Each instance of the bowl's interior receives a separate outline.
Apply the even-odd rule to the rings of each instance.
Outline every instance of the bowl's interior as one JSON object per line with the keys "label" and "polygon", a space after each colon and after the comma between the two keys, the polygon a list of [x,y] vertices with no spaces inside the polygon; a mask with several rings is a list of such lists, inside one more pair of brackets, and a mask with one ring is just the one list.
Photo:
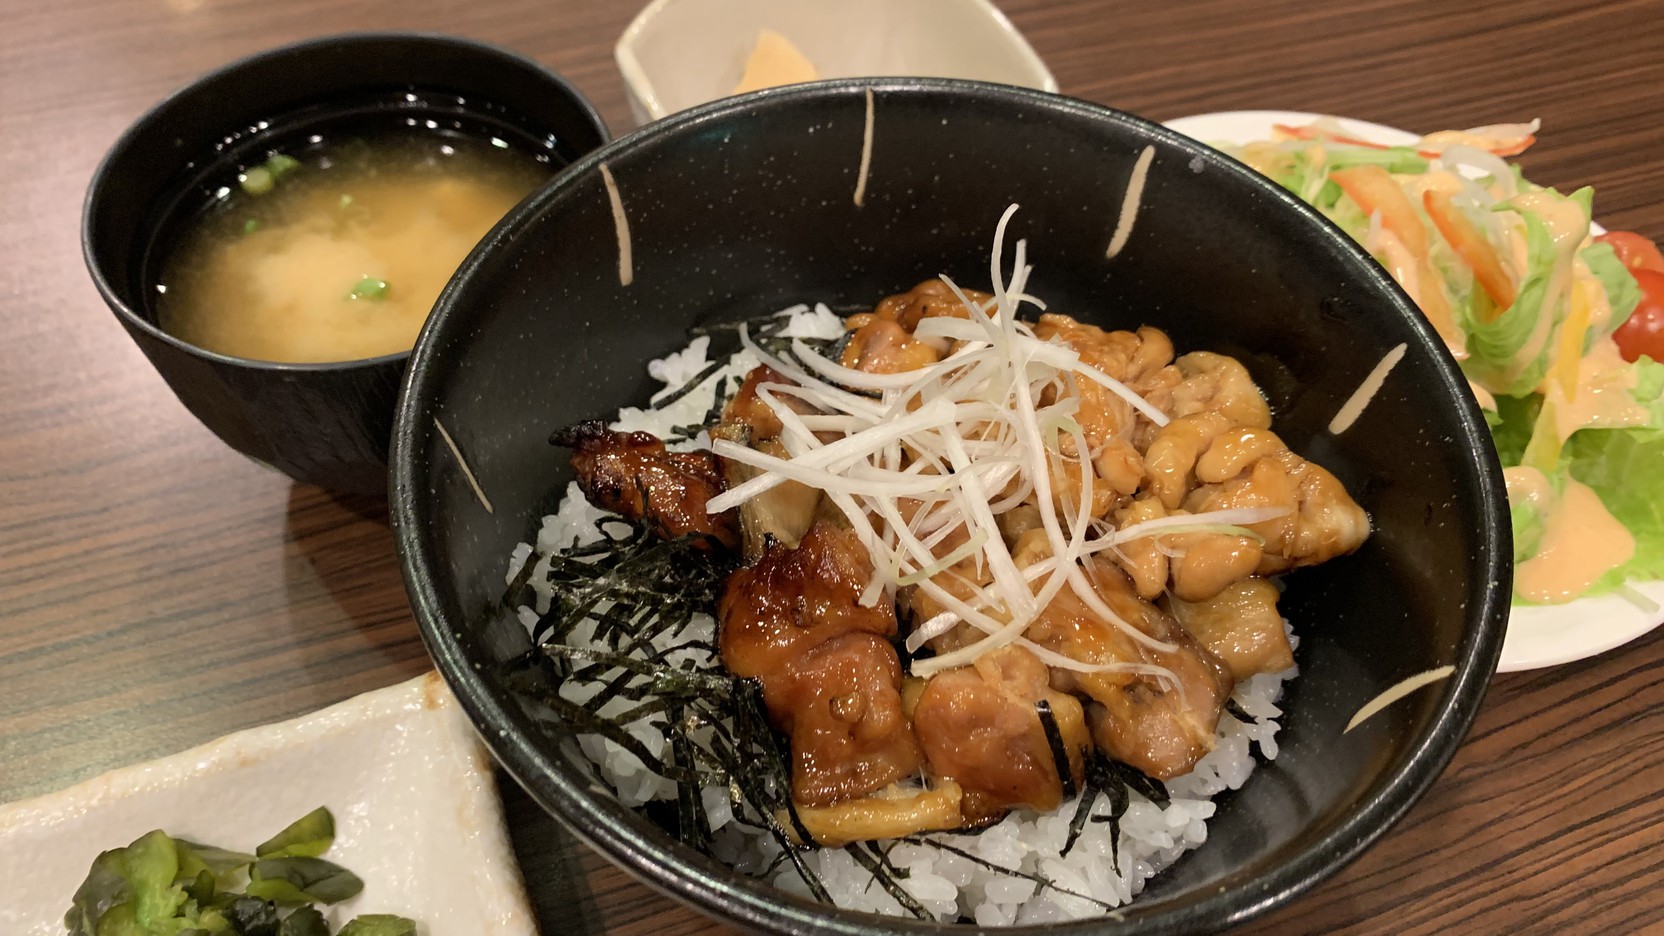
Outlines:
{"label": "bowl's interior", "polygon": [[[1056,96],[957,82],[893,81],[875,84],[870,175],[862,208],[853,204],[866,110],[863,83],[813,85],[718,103],[668,120],[586,158],[499,226],[453,280],[416,349],[394,438],[395,517],[410,590],[431,651],[501,759],[535,796],[602,849],[657,885],[742,922],[804,931],[857,932],[873,918],[827,912],[729,874],[596,791],[549,732],[507,695],[498,664],[528,647],[526,633],[499,601],[508,553],[554,507],[569,477],[564,453],[545,442],[551,428],[643,402],[652,387],[644,363],[681,346],[694,323],[751,316],[807,301],[856,308],[943,271],[967,286],[986,288],[993,226],[1009,203],[1021,204],[1009,233],[1028,240],[1032,291],[1053,308],[1105,326],[1159,325],[1181,350],[1210,349],[1240,356],[1272,399],[1278,432],[1297,450],[1333,470],[1372,514],[1376,531],[1360,553],[1290,577],[1284,608],[1302,638],[1276,760],[1223,802],[1206,844],[1157,880],[1121,921],[1092,923],[1103,931],[1157,932],[1224,923],[1275,904],[1346,861],[1396,818],[1436,775],[1464,733],[1495,662],[1509,587],[1507,532],[1500,481],[1481,418],[1438,340],[1368,257],[1294,201],[1228,159],[1143,121]],[[1403,677],[1454,663],[1454,678],[1399,703],[1347,735],[1341,729],[1362,704]],[[1409,351],[1355,427],[1336,437],[1327,422],[1390,349],[1403,342]],[[1105,259],[1134,160],[1147,143],[1156,148],[1142,205],[1124,252]],[[597,166],[604,160],[616,180],[633,238],[634,283],[620,287],[613,217]],[[492,506],[487,513],[433,425],[442,419]]]}

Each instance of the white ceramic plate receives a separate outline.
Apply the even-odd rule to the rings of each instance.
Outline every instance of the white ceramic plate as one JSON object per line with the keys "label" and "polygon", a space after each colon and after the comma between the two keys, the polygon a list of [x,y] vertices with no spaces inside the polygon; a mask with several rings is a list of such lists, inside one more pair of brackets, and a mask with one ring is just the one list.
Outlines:
{"label": "white ceramic plate", "polygon": [[336,839],[325,856],[359,875],[366,884],[360,895],[325,912],[335,928],[358,913],[395,913],[417,920],[421,936],[537,936],[505,830],[489,759],[466,717],[436,673],[406,683],[362,695],[295,720],[250,729],[157,761],[121,768],[56,793],[0,806],[0,931],[8,936],[62,936],[64,914],[97,853],[126,844],[154,829],[207,844],[248,851],[318,805],[328,806],[336,819]]}
{"label": "white ceramic plate", "polygon": [[[1578,599],[1558,606],[1517,606],[1512,609],[1499,667],[1502,672],[1527,670],[1565,663],[1593,656],[1638,638],[1664,622],[1664,611],[1650,613],[1617,596]],[[1190,116],[1167,122],[1168,127],[1204,143],[1242,144],[1270,138],[1273,124],[1303,125],[1319,118],[1318,114],[1284,111],[1237,111]],[[1417,134],[1370,122],[1341,118],[1342,124],[1358,139],[1389,145],[1410,144],[1420,138]],[[1664,581],[1639,585],[1637,590],[1664,606]]]}

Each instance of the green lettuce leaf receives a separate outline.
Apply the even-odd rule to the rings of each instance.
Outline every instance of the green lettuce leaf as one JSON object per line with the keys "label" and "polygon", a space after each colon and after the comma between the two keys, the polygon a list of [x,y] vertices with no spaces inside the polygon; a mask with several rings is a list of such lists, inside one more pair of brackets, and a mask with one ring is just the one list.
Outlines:
{"label": "green lettuce leaf", "polygon": [[1572,476],[1594,490],[1614,517],[1628,529],[1636,541],[1635,557],[1601,582],[1595,590],[1605,590],[1627,579],[1664,579],[1664,473],[1657,469],[1664,464],[1664,428],[1636,429],[1586,429],[1573,435],[1565,451]]}
{"label": "green lettuce leaf", "polygon": [[254,861],[255,856],[175,838],[178,867],[178,878],[182,880],[193,879],[205,871],[215,877],[217,887],[226,886]]}
{"label": "green lettuce leaf", "polygon": [[366,914],[354,918],[341,929],[338,936],[414,936],[416,931],[414,922],[406,918],[388,914]]}
{"label": "green lettuce leaf", "polygon": [[1591,273],[1603,285],[1612,314],[1598,331],[1591,328],[1589,343],[1611,334],[1628,319],[1640,302],[1642,295],[1639,286],[1633,276],[1607,243],[1593,243],[1578,254],[1588,267]]}
{"label": "green lettuce leaf", "polygon": [[183,887],[173,887],[179,870],[176,845],[170,837],[160,830],[155,830],[131,843],[125,850],[124,862],[136,902],[138,920],[144,924],[158,923],[173,917],[185,899]]}
{"label": "green lettuce leaf", "polygon": [[1640,357],[1635,364],[1637,375],[1637,385],[1634,391],[1636,398],[1644,404],[1655,403],[1664,397],[1664,364],[1656,361],[1649,357]]}
{"label": "green lettuce leaf", "polygon": [[256,854],[261,859],[272,858],[299,857],[315,858],[323,854],[331,846],[335,832],[335,827],[332,813],[325,807],[319,807],[296,821],[273,837],[257,847]]}
{"label": "green lettuce leaf", "polygon": [[329,936],[329,927],[322,913],[310,906],[302,906],[286,917],[279,928],[278,936]]}
{"label": "green lettuce leaf", "polygon": [[87,876],[74,894],[71,907],[64,919],[64,925],[70,936],[95,936],[100,922],[114,907],[130,905],[133,895],[133,887],[123,861],[125,849],[115,849],[100,853],[94,860]]}
{"label": "green lettuce leaf", "polygon": [[[316,856],[329,849],[335,833],[333,816],[321,807],[293,823],[257,849],[259,857],[171,837],[161,830],[152,831],[126,846],[98,854],[63,920],[68,936],[311,936],[328,936],[321,914],[305,905],[281,919],[268,900],[282,904],[335,903],[360,894],[364,883],[348,870]],[[364,929],[365,934],[398,933],[395,929]],[[235,892],[246,876],[246,896]]]}
{"label": "green lettuce leaf", "polygon": [[1541,396],[1534,394],[1528,397],[1496,397],[1497,408],[1493,428],[1493,438],[1501,464],[1505,467],[1520,465],[1532,434],[1542,402]]}
{"label": "green lettuce leaf", "polygon": [[205,871],[181,872],[180,862],[181,846],[162,831],[154,830],[128,845],[99,854],[75,895],[63,924],[71,936],[181,936],[188,933],[220,933],[228,930],[227,923],[217,911],[200,907],[194,895],[202,892],[208,884],[200,879]]}
{"label": "green lettuce leaf", "polygon": [[1510,511],[1514,545],[1514,562],[1518,564],[1532,557],[1538,549],[1546,524],[1546,518],[1530,503],[1515,503],[1510,501]]}
{"label": "green lettuce leaf", "polygon": [[242,896],[235,899],[225,911],[235,932],[241,936],[278,936],[281,921],[275,903],[250,896]]}
{"label": "green lettuce leaf", "polygon": [[337,903],[357,895],[363,888],[363,881],[346,869],[320,858],[308,857],[281,857],[258,860],[252,867],[251,880],[246,889],[249,895],[283,904],[322,903]]}
{"label": "green lettuce leaf", "polygon": [[1636,381],[1635,387],[1631,391],[1637,403],[1648,410],[1649,418],[1644,428],[1653,429],[1664,429],[1664,363],[1660,363],[1648,357],[1640,357],[1632,366]]}
{"label": "green lettuce leaf", "polygon": [[[1470,356],[1464,367],[1482,384],[1496,393],[1520,397],[1530,393],[1540,384],[1549,367],[1556,332],[1567,311],[1569,297],[1565,289],[1554,291],[1556,268],[1561,259],[1549,227],[1533,211],[1518,210],[1526,225],[1528,271],[1513,305],[1493,321],[1484,323],[1476,315],[1468,318]],[[1548,338],[1530,361],[1515,362],[1539,328],[1542,316],[1550,316]],[[1594,194],[1586,187],[1564,197],[1578,205],[1587,226]],[[1550,298],[1556,299],[1553,309],[1548,307]]]}

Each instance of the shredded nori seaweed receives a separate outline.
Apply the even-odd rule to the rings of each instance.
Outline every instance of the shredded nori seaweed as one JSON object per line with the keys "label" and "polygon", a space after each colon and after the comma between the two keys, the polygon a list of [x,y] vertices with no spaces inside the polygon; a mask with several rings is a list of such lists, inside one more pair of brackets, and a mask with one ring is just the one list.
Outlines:
{"label": "shredded nori seaweed", "polygon": [[1120,835],[1120,822],[1130,804],[1129,788],[1122,783],[1110,787],[1106,792],[1110,802],[1110,810],[1108,814],[1093,817],[1094,821],[1110,824],[1110,856],[1112,868],[1118,874],[1122,874],[1118,858]]}
{"label": "shredded nori seaweed", "polygon": [[[596,734],[637,757],[647,770],[678,785],[673,812],[666,811],[666,829],[689,846],[707,851],[713,835],[702,792],[707,786],[727,789],[735,823],[768,830],[782,851],[762,873],[769,877],[788,861],[818,901],[833,903],[830,893],[806,860],[808,849],[793,843],[814,841],[790,798],[791,761],[763,706],[760,683],[731,676],[715,665],[719,650],[708,641],[688,640],[665,651],[652,642],[663,634],[680,635],[696,614],[713,614],[732,560],[693,536],[667,541],[615,517],[597,523],[603,539],[556,554],[547,565],[546,582],[555,587],[549,610],[534,625],[539,648],[510,667],[509,686],[543,707],[552,733]],[[1164,809],[1170,800],[1162,783],[1092,751],[1086,758],[1086,776],[1062,853],[1067,856],[1088,821],[1111,822],[1111,861],[1118,872],[1119,823],[1135,791]],[[843,847],[910,914],[926,920],[932,915],[898,883],[908,876],[877,843],[859,842]],[[984,867],[1110,909],[1113,905],[1059,886],[1043,874],[1003,868],[964,850],[923,836],[897,840],[939,849]],[[1076,791],[1064,741],[1047,702],[1035,704],[1069,797]],[[540,557],[528,556],[505,595],[505,604],[532,601],[531,575]],[[648,722],[668,738],[665,755],[654,755],[628,728],[637,722]],[[566,699],[552,688],[564,679],[598,687],[583,704]],[[594,646],[576,646],[564,643],[585,620],[594,622]],[[621,712],[603,717],[601,709],[614,699],[636,703]],[[1109,798],[1108,815],[1091,814],[1100,797]],[[589,763],[592,778],[605,785],[599,766]]]}
{"label": "shredded nori seaweed", "polygon": [[876,882],[906,910],[918,919],[930,920],[934,918],[913,896],[900,886],[898,880],[907,876],[905,872],[893,865],[886,854],[873,842],[864,843],[856,842],[845,848],[855,861],[871,874]]}
{"label": "shredded nori seaweed", "polygon": [[647,409],[651,411],[661,410],[677,402],[689,394],[708,379],[726,364],[726,359],[719,359],[711,362],[692,378],[667,395],[652,402]]}
{"label": "shredded nori seaweed", "polygon": [[728,399],[734,396],[743,382],[743,378],[731,376],[725,381],[719,380],[713,386],[713,402],[706,412],[702,423],[675,426],[664,440],[670,444],[692,441],[701,433],[719,422]]}
{"label": "shredded nori seaweed", "polygon": [[[1263,725],[1261,719],[1250,714],[1232,697],[1226,700],[1225,710],[1228,714],[1244,725]],[[1249,755],[1260,765],[1271,763],[1272,758],[1266,755],[1263,742],[1257,738],[1251,738],[1249,744]]]}
{"label": "shredded nori seaweed", "polygon": [[[812,338],[792,338],[782,334],[791,321],[789,316],[766,315],[735,322],[727,322],[696,326],[688,331],[691,337],[707,336],[714,339],[710,352],[713,362],[692,379],[664,398],[654,402],[649,408],[655,410],[661,409],[681,399],[707,381],[712,374],[727,364],[730,357],[740,349],[738,335],[741,328],[745,328],[753,341],[771,354],[789,354],[794,339],[836,360],[848,333],[836,339]],[[689,442],[719,421],[727,401],[733,397],[744,381],[741,376],[732,376],[727,380],[718,380],[713,385],[713,400],[701,423],[674,426],[664,439],[668,443]]]}
{"label": "shredded nori seaweed", "polygon": [[[547,582],[555,588],[549,609],[535,624],[536,654],[555,668],[544,674],[531,659],[518,660],[509,673],[509,686],[540,705],[554,724],[574,734],[597,734],[638,758],[647,770],[678,785],[673,834],[692,847],[708,848],[712,832],[701,794],[705,787],[727,787],[736,818],[755,816],[766,827],[816,898],[829,904],[832,899],[793,841],[813,841],[791,802],[789,760],[768,720],[757,681],[733,677],[713,665],[718,649],[707,641],[684,641],[666,650],[654,645],[656,637],[680,635],[697,613],[713,614],[721,585],[732,567],[730,559],[692,536],[664,542],[640,527],[617,533],[620,521],[599,525],[604,539],[557,554],[548,565]],[[628,730],[637,722],[646,722],[667,736],[668,754],[657,757]],[[597,691],[583,703],[572,702],[553,688],[563,680],[594,686]],[[594,622],[594,646],[574,646],[564,643],[584,621]],[[530,597],[530,559],[510,588],[509,600]],[[636,703],[623,711],[603,717],[602,708],[616,699]],[[780,817],[793,827],[789,834]]]}
{"label": "shredded nori seaweed", "polygon": [[[1129,790],[1135,791],[1162,809],[1170,805],[1170,798],[1163,784],[1132,767],[1112,760],[1094,750],[1087,755],[1085,766],[1085,787],[1078,801],[1061,854],[1066,857],[1074,846],[1088,821],[1110,823],[1111,849],[1111,862],[1117,874],[1121,873],[1117,855],[1121,820],[1130,804]],[[1107,815],[1092,815],[1100,796],[1108,796],[1110,811]]]}
{"label": "shredded nori seaweed", "polygon": [[1249,724],[1254,724],[1257,720],[1243,709],[1234,697],[1227,699],[1224,710],[1237,720]]}
{"label": "shredded nori seaweed", "polygon": [[1078,801],[1070,823],[1065,843],[1060,853],[1063,857],[1068,855],[1084,829],[1098,798],[1108,787],[1106,774],[1097,763],[1100,759],[1095,753],[1088,753],[1085,764],[1085,787]]}
{"label": "shredded nori seaweed", "polygon": [[[729,353],[738,349],[738,334],[743,327],[753,342],[773,354],[780,354],[789,351],[794,338],[782,334],[793,318],[776,314],[770,314],[731,322],[721,322],[695,326],[688,331],[692,337],[709,336],[713,338],[712,356],[722,360],[727,354],[718,357],[720,352],[716,345],[721,341],[731,342]],[[798,338],[811,348],[823,350],[844,339],[841,335],[838,339]]]}
{"label": "shredded nori seaweed", "polygon": [[937,849],[964,859],[985,869],[996,871],[1011,877],[1027,880],[1036,884],[1039,890],[1051,890],[1057,893],[1082,899],[1108,909],[1115,909],[1115,905],[1061,886],[1057,884],[1042,874],[1006,868],[958,847],[942,842],[917,836],[908,836],[900,840],[908,843]]}
{"label": "shredded nori seaweed", "polygon": [[1141,795],[1158,807],[1164,810],[1170,806],[1171,800],[1164,784],[1160,781],[1147,775],[1133,767],[1107,758],[1102,759],[1108,770],[1129,788]]}
{"label": "shredded nori seaweed", "polygon": [[[678,805],[677,813],[679,837],[683,843],[701,851],[707,848],[712,834],[707,813],[703,806],[701,788],[691,783],[677,783]],[[669,723],[675,728],[669,732],[672,752],[679,766],[685,769],[692,769],[698,759],[693,752],[693,745],[689,739],[690,727],[698,724],[697,716],[690,716],[684,722],[682,705],[672,705],[669,710]]]}
{"label": "shredded nori seaweed", "polygon": [[1034,704],[1052,755],[1061,782],[1063,799],[1069,799],[1076,794],[1076,786],[1065,742],[1048,701],[1041,699]]}
{"label": "shredded nori seaweed", "polygon": [[[548,612],[541,614],[531,636],[538,645],[562,641],[585,619],[596,620],[595,638],[618,650],[626,639],[635,647],[645,647],[659,635],[683,631],[694,615],[712,609],[732,563],[722,550],[714,550],[697,534],[664,541],[645,528],[627,525],[629,533],[613,534],[623,522],[612,517],[597,524],[603,536],[601,541],[553,554],[546,581],[554,589]],[[521,596],[530,587],[528,581],[520,587]]]}

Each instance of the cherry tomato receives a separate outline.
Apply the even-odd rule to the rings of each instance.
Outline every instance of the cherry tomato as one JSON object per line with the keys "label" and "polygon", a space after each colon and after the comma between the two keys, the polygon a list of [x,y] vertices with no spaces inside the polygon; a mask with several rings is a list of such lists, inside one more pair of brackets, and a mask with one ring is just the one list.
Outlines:
{"label": "cherry tomato", "polygon": [[1631,272],[1642,291],[1641,301],[1628,319],[1618,328],[1613,337],[1622,356],[1631,363],[1643,355],[1664,364],[1664,272],[1646,268],[1631,269]]}
{"label": "cherry tomato", "polygon": [[1605,233],[1594,238],[1596,242],[1605,243],[1612,247],[1619,260],[1632,270],[1640,269],[1664,273],[1664,254],[1652,241],[1641,235],[1633,232],[1620,231]]}

